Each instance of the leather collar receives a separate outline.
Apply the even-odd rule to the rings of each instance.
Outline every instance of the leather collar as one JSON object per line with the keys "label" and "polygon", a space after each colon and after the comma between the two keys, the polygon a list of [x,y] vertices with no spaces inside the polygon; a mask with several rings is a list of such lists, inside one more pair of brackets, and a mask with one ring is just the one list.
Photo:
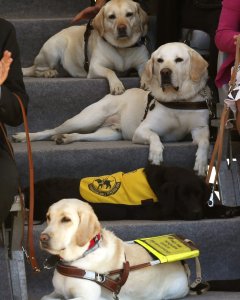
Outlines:
{"label": "leather collar", "polygon": [[153,110],[155,106],[155,101],[166,107],[171,109],[188,110],[194,110],[209,109],[211,113],[208,102],[209,100],[206,96],[206,90],[204,87],[199,93],[199,94],[203,93],[203,97],[204,99],[203,101],[193,102],[187,102],[183,100],[171,102],[164,102],[156,99],[151,93],[151,91],[148,95],[147,103],[142,121],[145,119],[149,110]]}
{"label": "leather collar", "polygon": [[180,101],[172,102],[164,102],[157,100],[155,100],[164,106],[171,109],[189,110],[195,110],[208,109],[208,106],[206,102],[205,101],[191,102]]}
{"label": "leather collar", "polygon": [[[147,38],[145,35],[144,37],[140,37],[138,41],[132,45],[127,47],[124,47],[124,49],[138,47],[142,47],[140,46],[145,45],[146,47],[147,42]],[[102,38],[105,42],[109,44],[113,47],[117,49],[121,49],[122,48],[113,45],[109,43],[106,39],[102,37]]]}
{"label": "leather collar", "polygon": [[92,252],[98,248],[99,246],[99,242],[101,241],[102,237],[101,238],[101,233],[99,233],[90,241],[88,249],[83,253],[82,257],[84,257],[88,254]]}

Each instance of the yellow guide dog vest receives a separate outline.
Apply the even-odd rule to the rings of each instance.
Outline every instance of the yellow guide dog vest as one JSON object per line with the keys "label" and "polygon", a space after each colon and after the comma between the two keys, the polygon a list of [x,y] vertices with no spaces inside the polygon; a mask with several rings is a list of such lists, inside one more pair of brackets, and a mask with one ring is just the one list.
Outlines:
{"label": "yellow guide dog vest", "polygon": [[125,205],[140,205],[147,201],[156,202],[158,201],[156,196],[150,187],[147,181],[143,168],[127,173],[119,172],[110,175],[106,175],[98,177],[89,177],[83,178],[80,182],[80,194],[82,198],[89,202],[94,203],[124,204]]}

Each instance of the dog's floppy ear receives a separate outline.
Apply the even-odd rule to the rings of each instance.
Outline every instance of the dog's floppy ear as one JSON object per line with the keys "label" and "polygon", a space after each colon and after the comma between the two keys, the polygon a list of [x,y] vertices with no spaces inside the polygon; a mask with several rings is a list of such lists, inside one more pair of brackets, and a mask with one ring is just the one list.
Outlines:
{"label": "dog's floppy ear", "polygon": [[154,62],[154,61],[152,57],[146,62],[142,75],[141,76],[141,88],[146,89],[148,88],[151,83],[153,74]]}
{"label": "dog's floppy ear", "polygon": [[92,22],[92,25],[95,30],[98,31],[99,35],[102,37],[104,33],[105,29],[104,28],[104,7],[102,7],[98,13],[94,18]]}
{"label": "dog's floppy ear", "polygon": [[139,16],[140,20],[142,36],[145,36],[147,34],[148,28],[148,24],[149,18],[147,14],[141,7],[139,3],[136,3],[137,7],[137,12]]}
{"label": "dog's floppy ear", "polygon": [[76,235],[76,240],[77,244],[81,247],[83,246],[97,235],[100,231],[101,227],[99,222],[95,214],[92,209],[87,210],[83,209],[85,210],[80,210],[78,211],[79,219],[79,226]]}
{"label": "dog's floppy ear", "polygon": [[193,50],[189,50],[190,60],[191,58],[190,71],[190,79],[193,81],[198,82],[206,71],[208,64],[204,58],[197,52]]}

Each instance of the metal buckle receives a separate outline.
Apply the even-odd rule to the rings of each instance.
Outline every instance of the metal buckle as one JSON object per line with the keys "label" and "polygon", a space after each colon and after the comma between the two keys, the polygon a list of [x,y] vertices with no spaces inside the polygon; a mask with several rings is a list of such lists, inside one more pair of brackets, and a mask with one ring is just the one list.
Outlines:
{"label": "metal buckle", "polygon": [[213,197],[214,193],[214,190],[212,190],[210,197],[207,203],[209,207],[213,207],[214,205],[214,195]]}
{"label": "metal buckle", "polygon": [[106,278],[106,276],[102,274],[96,273],[95,280],[100,283],[105,282]]}
{"label": "metal buckle", "polygon": [[51,255],[51,256],[45,259],[43,263],[43,268],[46,269],[50,269],[55,268],[57,264],[60,260],[60,257],[56,255]]}

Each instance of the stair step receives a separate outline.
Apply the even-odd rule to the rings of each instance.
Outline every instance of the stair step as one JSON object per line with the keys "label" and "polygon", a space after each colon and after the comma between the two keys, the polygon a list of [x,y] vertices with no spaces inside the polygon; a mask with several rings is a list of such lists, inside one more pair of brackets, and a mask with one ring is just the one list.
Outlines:
{"label": "stair step", "polygon": [[[74,116],[87,106],[99,100],[107,94],[109,93],[109,86],[107,80],[105,79],[53,78],[25,78],[25,84],[30,100],[28,110],[28,120],[30,131],[31,132],[52,128],[58,126],[69,118]],[[128,88],[139,87],[139,78],[133,77],[131,78],[121,78],[122,81],[126,89]],[[20,126],[16,128],[9,127],[8,130],[9,134],[18,131],[22,131],[24,127]]]}
{"label": "stair step", "polygon": [[22,67],[28,67],[32,65],[35,57],[39,52],[45,42],[52,36],[61,30],[65,28],[70,26],[70,18],[65,18],[67,17],[62,18],[58,17],[53,19],[46,18],[46,15],[44,19],[32,19],[32,17],[28,19],[8,19],[15,26],[16,30],[17,38],[20,50]]}
{"label": "stair step", "polygon": [[[31,143],[32,147],[34,165],[35,181],[51,177],[57,177],[61,176],[75,178],[80,178],[88,176],[97,176],[114,173],[120,171],[126,172],[134,170],[138,168],[146,166],[148,159],[148,146],[134,144],[130,141],[93,142],[78,142],[66,145],[57,145],[51,141],[40,141]],[[189,168],[193,168],[195,156],[196,148],[191,142],[184,142],[180,143],[169,143],[165,144],[164,157],[164,162],[170,165],[176,165]],[[15,144],[14,142],[13,146],[17,163],[20,173],[22,185],[25,186],[28,184],[28,172],[27,147],[25,143]]]}
{"label": "stair step", "polygon": [[[203,280],[209,280],[232,279],[239,278],[240,261],[239,260],[239,244],[236,238],[240,233],[240,217],[230,219],[205,220],[193,221],[128,221],[102,222],[102,226],[112,231],[118,236],[124,240],[132,240],[141,237],[147,237],[171,233],[180,234],[194,241],[200,250],[200,258]],[[28,265],[27,272],[29,295],[29,299],[37,299],[41,296],[52,291],[52,285],[51,281],[52,275],[52,270],[43,270],[43,272],[32,275],[32,271]],[[40,266],[48,254],[40,249],[38,241],[40,233],[46,225],[34,225],[34,231],[36,254]],[[199,297],[199,299],[205,300],[216,299],[239,299],[240,293],[232,293],[210,292]],[[193,260],[187,260],[193,272],[192,266]],[[196,299],[190,296],[186,299]]]}
{"label": "stair step", "polygon": [[25,0],[17,1],[1,0],[1,16],[7,18],[35,18],[37,19],[49,17],[72,17],[76,15],[79,11],[86,7],[91,5],[91,0],[83,0],[79,1],[71,0],[66,1],[52,0],[40,0],[42,1],[34,0]]}

